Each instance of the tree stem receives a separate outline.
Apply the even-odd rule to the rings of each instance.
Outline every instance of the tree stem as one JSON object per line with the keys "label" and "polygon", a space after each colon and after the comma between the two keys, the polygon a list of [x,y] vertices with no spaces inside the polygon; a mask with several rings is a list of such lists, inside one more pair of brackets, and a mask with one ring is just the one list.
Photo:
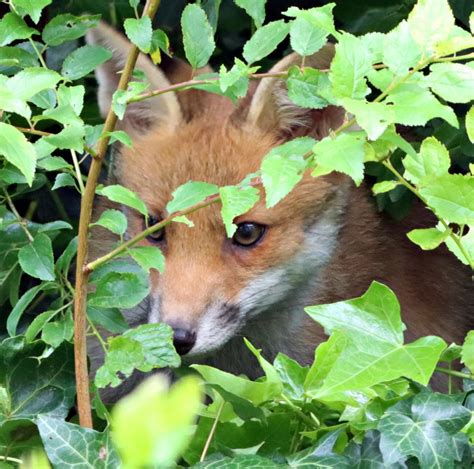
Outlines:
{"label": "tree stem", "polygon": [[[79,221],[77,263],[76,268],[74,322],[74,334],[75,370],[76,377],[77,399],[79,421],[82,426],[92,428],[92,419],[87,362],[86,323],[87,287],[89,272],[85,267],[88,256],[88,240],[89,226],[92,215],[94,196],[102,165],[110,139],[106,134],[114,129],[118,118],[111,107],[106,118],[103,130],[104,137],[99,140],[96,157],[92,161],[87,181],[81,203],[81,208]],[[129,52],[117,89],[122,90],[126,89],[140,52],[137,47],[133,45]],[[154,17],[161,0],[148,0],[144,10],[143,16]]]}

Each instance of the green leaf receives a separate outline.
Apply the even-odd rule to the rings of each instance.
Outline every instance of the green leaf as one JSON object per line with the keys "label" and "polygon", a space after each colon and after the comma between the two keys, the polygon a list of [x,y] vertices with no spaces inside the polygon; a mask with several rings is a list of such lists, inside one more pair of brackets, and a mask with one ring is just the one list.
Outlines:
{"label": "green leaf", "polygon": [[372,68],[370,53],[363,45],[360,39],[345,32],[341,37],[336,47],[336,52],[331,64],[329,76],[330,80],[333,85],[333,91],[335,97],[342,98],[347,98],[362,99],[370,92],[365,77]]}
{"label": "green leaf", "polygon": [[[336,303],[305,308],[306,312],[323,326],[328,333],[335,333],[325,347],[332,346],[334,351],[322,350],[313,365],[316,370],[321,367],[327,373],[320,375],[321,384],[306,390],[312,397],[331,401],[344,399],[346,393],[365,389],[376,384],[404,376],[426,385],[432,374],[445,344],[443,340],[437,337],[425,337],[405,346],[403,342],[403,334],[404,326],[400,318],[400,306],[393,292],[387,287],[374,281],[365,294],[355,299]],[[330,363],[325,367],[318,363],[326,361],[326,356],[330,356]]]}
{"label": "green leaf", "polygon": [[58,259],[56,263],[56,267],[59,272],[66,273],[68,272],[70,265],[73,259],[77,252],[78,239],[76,237],[71,240],[66,248]]}
{"label": "green leaf", "polygon": [[91,15],[77,16],[70,14],[61,14],[54,17],[44,28],[42,34],[43,41],[50,46],[56,46],[68,41],[74,40],[84,36],[88,29],[96,27],[99,23],[100,15]]}
{"label": "green leaf", "polygon": [[462,347],[461,358],[462,363],[469,369],[471,373],[474,373],[474,332],[472,329],[467,335],[464,342]]}
{"label": "green leaf", "polygon": [[101,226],[118,235],[122,235],[126,232],[127,228],[127,219],[123,213],[118,210],[114,209],[109,209],[101,213],[100,218],[96,222],[91,224],[91,226]]}
{"label": "green leaf", "polygon": [[4,156],[6,160],[18,168],[25,177],[29,185],[32,185],[36,164],[36,154],[34,146],[29,142],[21,132],[14,127],[8,124],[0,122],[0,155]]}
{"label": "green leaf", "polygon": [[10,12],[6,13],[0,21],[0,46],[6,45],[16,40],[23,39],[28,39],[38,31],[30,27],[29,28],[22,18],[14,13]]}
{"label": "green leaf", "polygon": [[110,185],[96,190],[97,194],[107,197],[110,200],[127,206],[133,208],[145,216],[149,215],[148,214],[148,210],[144,202],[132,191],[120,185]]}
{"label": "green leaf", "polygon": [[152,35],[152,26],[150,17],[144,16],[138,19],[133,18],[129,18],[125,20],[124,25],[125,32],[130,41],[138,47],[140,51],[146,54],[150,52],[151,47]]}
{"label": "green leaf", "polygon": [[454,462],[457,458],[455,449],[456,445],[453,437],[470,420],[470,412],[449,396],[436,393],[423,392],[407,400],[403,401],[388,409],[378,426],[381,435],[380,448],[384,456],[384,463],[389,466],[400,461],[404,461],[411,456],[416,457],[423,468],[434,468],[443,469],[449,467],[454,467]]}
{"label": "green leaf", "polygon": [[118,385],[136,369],[146,373],[156,368],[173,367],[179,367],[180,359],[172,344],[173,332],[170,326],[162,323],[142,325],[134,329],[130,329],[120,336],[108,338],[108,349],[104,363],[96,373],[95,384],[101,388],[111,385],[113,387]]}
{"label": "green leaf", "polygon": [[[258,455],[250,455],[242,454],[229,457],[218,453],[218,454],[213,455],[212,459],[207,459],[193,466],[194,469],[209,469],[213,468],[232,469],[244,468],[257,469],[275,469],[280,467],[291,467],[286,465],[285,466],[277,465],[274,460]],[[318,466],[314,466],[316,469],[319,469]],[[308,468],[313,466],[303,466]],[[293,467],[299,467],[291,465]]]}
{"label": "green leaf", "polygon": [[52,347],[56,348],[65,341],[69,341],[72,339],[74,328],[74,324],[70,311],[65,317],[61,318],[61,320],[53,322],[48,322],[43,328],[41,337],[43,341]]}
{"label": "green leaf", "polygon": [[141,246],[132,248],[128,251],[134,260],[146,271],[150,271],[150,269],[155,269],[162,273],[164,272],[165,264],[165,260],[164,256],[159,248],[155,246]]}
{"label": "green leaf", "polygon": [[10,46],[6,46],[4,47],[0,47],[0,65],[6,67],[10,66],[13,67],[18,67],[22,68],[33,67],[38,65],[38,59],[31,53],[18,47]]}
{"label": "green leaf", "polygon": [[307,161],[302,157],[310,151],[315,142],[313,138],[303,137],[288,142],[273,149],[266,155],[261,164],[262,180],[265,190],[267,208],[273,207],[290,192],[297,183],[301,180],[303,173],[307,166]]}
{"label": "green leaf", "polygon": [[120,130],[116,130],[111,132],[106,132],[105,131],[104,136],[109,136],[110,138],[110,144],[114,143],[118,141],[123,144],[130,148],[132,147],[132,142],[131,137],[124,131]]}
{"label": "green leaf", "polygon": [[51,239],[46,234],[37,234],[32,242],[22,247],[19,252],[18,258],[23,271],[32,276],[41,280],[50,281],[55,279],[54,268],[54,262]]}
{"label": "green leaf", "polygon": [[[446,238],[445,243],[449,250],[463,263],[470,266],[474,260],[474,229],[469,225],[469,230],[466,234],[462,236],[458,236],[459,242],[463,246],[463,250],[460,249],[457,243],[450,237]],[[441,228],[440,223],[437,228]]]}
{"label": "green leaf", "polygon": [[55,467],[73,467],[84,469],[105,469],[111,467],[120,467],[120,462],[117,453],[110,439],[110,434],[107,430],[103,433],[58,419],[40,415],[37,422],[38,428],[46,451],[49,459]]}
{"label": "green leaf", "polygon": [[419,88],[415,88],[409,91],[402,91],[391,94],[387,97],[386,101],[393,104],[392,108],[395,116],[395,122],[400,124],[412,126],[419,126],[424,125],[430,120],[437,117],[442,118],[454,127],[458,128],[458,120],[453,110],[448,106],[441,104],[432,93],[425,89]]}
{"label": "green leaf", "polygon": [[235,218],[249,211],[256,203],[259,199],[259,189],[249,186],[244,187],[232,186],[226,186],[219,189],[222,206],[221,213],[228,237],[232,237],[235,232],[237,227],[233,222]]}
{"label": "green leaf", "polygon": [[100,308],[88,307],[87,312],[88,318],[108,331],[116,334],[120,334],[124,332],[130,328],[123,315],[119,309],[113,308]]}
{"label": "green leaf", "polygon": [[420,187],[419,192],[426,201],[429,207],[434,210],[435,214],[440,218],[453,223],[472,225],[474,224],[474,186],[474,176],[466,175],[467,176],[448,174],[430,179],[429,184],[425,187]]}
{"label": "green leaf", "polygon": [[74,50],[64,61],[61,73],[64,77],[70,80],[76,80],[88,74],[94,70],[100,65],[109,60],[112,56],[112,52],[102,47],[98,46],[86,45]]}
{"label": "green leaf", "polygon": [[375,184],[372,188],[372,192],[377,195],[378,194],[380,194],[388,192],[392,190],[400,184],[396,181],[390,180],[386,180],[388,181],[383,181]]}
{"label": "green leaf", "polygon": [[370,102],[348,98],[340,99],[340,102],[348,112],[354,114],[358,124],[365,130],[370,140],[375,140],[382,135],[389,125],[393,123],[395,117],[391,108],[385,104],[382,103]]}
{"label": "green leaf", "polygon": [[193,432],[192,426],[195,420],[203,398],[202,391],[199,381],[193,376],[185,377],[168,390],[168,385],[165,379],[158,376],[154,376],[117,404],[113,410],[112,417],[113,439],[125,466],[130,467],[172,467],[189,442]]}
{"label": "green leaf", "polygon": [[197,204],[203,201],[208,197],[215,195],[219,192],[218,186],[204,182],[194,181],[188,181],[188,182],[180,186],[172,192],[173,199],[167,204],[166,209],[169,214],[184,210]]}
{"label": "green leaf", "polygon": [[69,86],[62,84],[58,87],[57,94],[58,100],[60,108],[72,109],[73,113],[78,117],[82,111],[84,102],[85,89],[83,85],[73,86]]}
{"label": "green leaf", "polygon": [[466,130],[468,137],[472,144],[473,142],[474,144],[474,106],[471,106],[471,107],[467,113],[465,119],[465,124]]}
{"label": "green leaf", "polygon": [[56,175],[55,181],[51,189],[52,190],[56,190],[60,188],[67,187],[76,187],[76,182],[75,180],[70,174],[66,173],[61,173]]}
{"label": "green leaf", "polygon": [[449,236],[450,232],[449,230],[441,231],[436,228],[426,228],[422,229],[415,229],[409,232],[407,236],[411,241],[419,246],[424,250],[431,250],[436,248]]}
{"label": "green leaf", "polygon": [[[428,137],[421,143],[420,152],[416,156],[408,155],[403,159],[403,164],[405,168],[404,177],[414,184],[422,184],[423,179],[432,176],[442,176],[448,173],[451,163],[450,157],[448,151],[445,146],[434,137]],[[428,183],[430,179],[427,179]]]}
{"label": "green leaf", "polygon": [[296,104],[302,107],[316,109],[321,109],[325,107],[329,104],[325,97],[321,96],[327,89],[329,84],[327,74],[315,69],[307,68],[303,70],[296,66],[292,66],[289,70],[287,82],[288,92],[288,97]]}
{"label": "green leaf", "polygon": [[289,16],[294,16],[297,18],[291,23],[290,30],[290,43],[293,50],[302,56],[308,56],[313,54],[323,47],[327,41],[327,36],[332,33],[336,33],[334,26],[334,20],[332,11],[336,3],[331,3],[322,7],[305,10],[301,10],[295,7],[291,7],[285,14]]}
{"label": "green leaf", "polygon": [[283,354],[279,353],[275,359],[274,366],[279,375],[283,385],[285,395],[295,400],[300,400],[304,398],[304,385],[306,377],[308,373],[308,367],[302,367],[299,363]]}
{"label": "green leaf", "polygon": [[404,20],[395,28],[390,32],[384,36],[383,43],[383,62],[397,75],[403,76],[421,60],[421,51],[414,39],[409,27],[408,23]]}
{"label": "green leaf", "polygon": [[28,100],[41,91],[54,88],[61,79],[61,76],[53,70],[46,69],[39,67],[25,68],[7,81],[7,86],[11,91],[15,93],[18,98],[24,100]]}
{"label": "green leaf", "polygon": [[107,308],[113,307],[122,308],[132,308],[142,301],[149,293],[148,279],[144,276],[140,276],[135,273],[130,273],[110,272],[98,281],[95,292],[89,295],[89,305],[98,307]]}
{"label": "green leaf", "polygon": [[408,23],[412,36],[424,54],[429,56],[433,54],[436,45],[448,38],[454,25],[455,19],[447,0],[418,0],[408,18]]}
{"label": "green leaf", "polygon": [[188,4],[183,11],[181,18],[181,25],[183,36],[183,43],[186,57],[194,70],[207,64],[214,50],[215,46],[212,28],[204,11],[197,4]]}
{"label": "green leaf", "polygon": [[3,83],[0,82],[0,107],[3,111],[12,112],[20,115],[29,120],[31,116],[31,110],[25,101],[17,97],[14,90],[10,90],[7,86],[8,80]]}
{"label": "green leaf", "polygon": [[249,83],[249,75],[255,72],[259,67],[250,67],[236,57],[234,65],[228,72],[223,64],[221,67],[219,73],[219,82],[220,90],[227,96],[234,101],[239,98],[243,98],[247,94]]}
{"label": "green leaf", "polygon": [[46,6],[51,4],[53,0],[12,0],[12,3],[15,9],[20,12],[23,16],[28,14],[34,23],[38,23],[41,16],[42,11]]}
{"label": "green leaf", "polygon": [[65,418],[74,402],[75,388],[73,353],[72,347],[67,343],[57,349],[45,360],[39,360],[35,357],[40,356],[44,349],[44,344],[39,343],[28,345],[21,336],[2,341],[0,345],[0,387],[5,387],[9,403],[7,410],[0,407],[0,426],[7,419],[17,420],[21,419],[36,420],[39,414],[60,418]]}
{"label": "green leaf", "polygon": [[13,309],[10,313],[7,319],[7,330],[10,336],[15,336],[17,327],[20,319],[22,315],[26,309],[30,304],[39,292],[46,288],[46,284],[41,284],[31,288],[24,293],[15,305]]}
{"label": "green leaf", "polygon": [[338,134],[335,138],[327,137],[316,143],[313,149],[315,155],[316,169],[320,167],[327,171],[337,171],[349,175],[355,182],[359,186],[363,179],[365,144],[366,143],[364,134],[360,132]]}
{"label": "green leaf", "polygon": [[250,65],[266,57],[277,48],[277,46],[287,37],[289,30],[289,24],[282,20],[269,23],[258,29],[244,47],[243,56],[247,63]]}
{"label": "green leaf", "polygon": [[265,6],[266,0],[234,0],[235,4],[246,11],[246,12],[253,20],[255,24],[256,28],[260,28],[265,20]]}
{"label": "green leaf", "polygon": [[72,149],[78,152],[83,152],[85,130],[83,125],[71,125],[66,127],[62,131],[57,134],[44,137],[44,140],[55,147],[61,149]]}
{"label": "green leaf", "polygon": [[159,29],[153,31],[152,35],[150,52],[150,56],[153,62],[153,63],[157,64],[161,62],[161,51],[170,56],[172,55],[170,48],[170,44],[169,39],[165,32]]}
{"label": "green leaf", "polygon": [[430,69],[431,73],[423,78],[423,84],[431,88],[433,92],[448,102],[459,103],[468,103],[474,99],[474,69],[466,65],[455,63],[439,63],[431,65]]}
{"label": "green leaf", "polygon": [[25,340],[29,343],[33,342],[37,335],[43,328],[52,318],[58,314],[58,310],[50,310],[42,313],[35,317],[34,319],[28,327],[25,333]]}

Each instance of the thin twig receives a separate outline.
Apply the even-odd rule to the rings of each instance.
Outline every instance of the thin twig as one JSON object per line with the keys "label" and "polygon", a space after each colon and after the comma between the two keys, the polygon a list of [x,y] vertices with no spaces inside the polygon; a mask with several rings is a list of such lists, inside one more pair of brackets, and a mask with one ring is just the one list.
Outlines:
{"label": "thin twig", "polygon": [[200,463],[204,460],[206,456],[213,438],[223,409],[226,402],[223,400],[216,414],[216,416],[212,426],[204,447],[202,453],[200,457]]}
{"label": "thin twig", "polygon": [[[87,292],[88,272],[84,267],[87,261],[88,253],[88,240],[89,226],[92,215],[94,197],[103,161],[105,157],[110,138],[104,137],[98,141],[96,158],[92,160],[87,181],[81,203],[81,208],[79,221],[78,240],[77,263],[76,271],[74,320],[75,324],[74,337],[75,365],[78,411],[80,424],[85,427],[92,427],[92,421],[89,386],[87,359],[86,330],[86,312]],[[138,47],[132,45],[130,50],[116,90],[125,90],[132,75],[139,53]],[[114,130],[118,118],[111,107],[104,123],[103,135]],[[161,0],[148,0],[145,6],[143,16],[154,17]]]}
{"label": "thin twig", "polygon": [[457,371],[441,367],[436,367],[435,371],[439,372],[455,377],[461,378],[463,379],[474,380],[474,374],[470,374]]}
{"label": "thin twig", "polygon": [[72,159],[76,174],[76,179],[77,179],[81,194],[83,194],[85,189],[84,187],[84,183],[82,179],[82,175],[77,157],[76,152],[72,149],[70,150]]}
{"label": "thin twig", "polygon": [[30,242],[33,242],[34,239],[32,235],[28,229],[24,219],[21,217],[11,199],[7,191],[3,187],[3,192],[6,199],[8,205],[15,216],[17,218],[18,222],[25,233],[27,237]]}

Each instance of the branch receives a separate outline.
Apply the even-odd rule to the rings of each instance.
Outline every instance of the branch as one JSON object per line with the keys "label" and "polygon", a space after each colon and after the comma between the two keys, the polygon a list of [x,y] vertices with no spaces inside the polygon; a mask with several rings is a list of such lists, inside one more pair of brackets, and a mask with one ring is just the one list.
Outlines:
{"label": "branch", "polygon": [[[77,400],[79,419],[80,424],[85,427],[92,428],[92,420],[90,400],[87,361],[86,330],[86,315],[87,293],[88,272],[84,267],[87,261],[88,253],[88,233],[92,214],[94,197],[102,165],[110,139],[106,134],[114,129],[118,118],[111,107],[106,118],[103,130],[103,136],[98,143],[96,158],[93,158],[81,203],[81,208],[79,222],[78,241],[77,264],[76,269],[74,321],[74,341]],[[138,48],[132,44],[118,85],[117,90],[125,90],[132,75],[139,53]],[[148,0],[142,15],[153,18],[160,4],[160,0]]]}

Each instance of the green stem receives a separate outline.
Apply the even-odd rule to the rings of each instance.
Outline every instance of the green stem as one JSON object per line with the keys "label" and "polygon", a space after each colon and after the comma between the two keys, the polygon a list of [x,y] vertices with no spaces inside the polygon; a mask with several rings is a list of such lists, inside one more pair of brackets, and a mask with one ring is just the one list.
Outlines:
{"label": "green stem", "polygon": [[30,38],[29,37],[29,42],[36,54],[39,60],[42,67],[46,69],[48,68],[46,64],[42,55],[37,48],[34,41]]}
{"label": "green stem", "polygon": [[465,60],[474,59],[474,53],[470,53],[468,54],[460,55],[458,56],[442,57],[435,59],[432,60],[432,62],[451,62]]}
{"label": "green stem", "polygon": [[2,460],[15,463],[18,464],[23,464],[23,460],[17,458],[1,455],[0,456],[0,460]]}
{"label": "green stem", "polygon": [[11,199],[6,189],[3,189],[3,192],[6,199],[8,205],[13,213],[17,219],[21,227],[25,233],[27,237],[30,242],[33,242],[34,239],[32,235],[28,229],[27,224],[22,217],[21,217]]}
{"label": "green stem", "polygon": [[311,428],[316,429],[318,429],[318,427],[314,421],[309,417],[301,411],[301,409],[294,404],[285,394],[280,395],[282,398],[289,407],[299,416],[301,420]]}
{"label": "green stem", "polygon": [[463,379],[473,380],[474,382],[474,374],[470,374],[457,371],[445,368],[440,367],[436,367],[435,371],[443,373],[451,376],[456,377]]}
{"label": "green stem", "polygon": [[76,153],[73,149],[70,150],[72,159],[76,174],[76,178],[78,182],[81,194],[82,195],[83,194],[85,189],[84,184],[82,177],[82,175],[77,157]]}
{"label": "green stem", "polygon": [[213,438],[222,412],[225,404],[225,400],[223,400],[221,404],[218,409],[218,410],[209,434],[202,452],[200,458],[200,463],[204,460],[206,456]]}
{"label": "green stem", "polygon": [[94,336],[96,337],[100,344],[105,354],[107,354],[108,351],[107,344],[103,339],[100,333],[94,324],[92,320],[88,317],[87,318],[88,323],[92,330]]}

